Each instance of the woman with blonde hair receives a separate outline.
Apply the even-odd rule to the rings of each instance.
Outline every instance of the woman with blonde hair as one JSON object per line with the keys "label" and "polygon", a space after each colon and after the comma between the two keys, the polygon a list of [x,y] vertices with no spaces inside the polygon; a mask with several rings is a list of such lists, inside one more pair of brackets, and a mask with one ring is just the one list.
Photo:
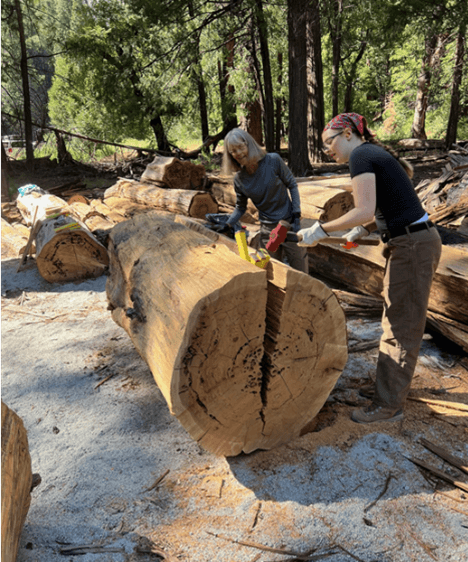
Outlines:
{"label": "woman with blonde hair", "polygon": [[363,423],[403,420],[403,409],[411,384],[424,331],[431,284],[441,255],[441,239],[420,202],[412,184],[412,167],[379,142],[369,130],[365,118],[355,113],[345,113],[337,116],[328,123],[322,134],[324,150],[340,163],[349,163],[355,207],[339,218],[323,224],[317,222],[310,228],[299,231],[305,244],[314,245],[332,232],[352,229],[346,237],[350,241],[359,240],[378,228],[383,243],[383,252],[386,262],[383,287],[384,309],[382,321],[383,333],[381,337],[375,384],[360,394],[373,399],[369,407],[353,411],[351,418],[354,422]]}
{"label": "woman with blonde hair", "polygon": [[[237,199],[234,212],[228,217],[226,224],[217,228],[218,232],[228,232],[246,211],[248,199],[251,199],[258,210],[261,225],[260,236],[260,247],[265,248],[271,232],[277,225],[280,220],[286,220],[292,224],[292,231],[297,232],[300,228],[300,222],[301,212],[299,192],[295,178],[280,156],[275,153],[268,153],[245,131],[236,127],[228,133],[224,140],[224,149],[222,170],[225,175],[234,175],[234,187]],[[285,241],[279,248],[277,252],[269,252],[271,256],[281,261],[286,260],[290,266],[300,271],[308,273],[308,261],[306,249],[298,246],[297,242]]]}

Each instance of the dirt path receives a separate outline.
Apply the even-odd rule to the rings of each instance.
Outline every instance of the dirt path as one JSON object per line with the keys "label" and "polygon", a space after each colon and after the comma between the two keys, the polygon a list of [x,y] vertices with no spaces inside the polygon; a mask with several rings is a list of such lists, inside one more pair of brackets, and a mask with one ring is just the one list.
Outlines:
{"label": "dirt path", "polygon": [[[418,443],[422,436],[461,457],[468,458],[468,418],[458,410],[438,409],[423,402],[409,401],[403,424],[362,426],[348,420],[353,406],[366,403],[356,392],[375,366],[376,350],[351,354],[343,374],[319,416],[315,430],[280,448],[232,458],[218,458],[200,449],[172,416],[145,363],[139,357],[125,332],[115,325],[106,309],[105,277],[79,284],[51,285],[42,280],[34,266],[16,275],[17,260],[2,261],[2,400],[22,417],[28,432],[33,470],[41,475],[42,483],[34,490],[17,562],[54,562],[77,559],[71,547],[87,545],[79,559],[83,562],[145,562],[159,558],[147,552],[151,543],[175,560],[195,562],[240,562],[319,559],[311,555],[327,554],[329,562],[370,561],[389,562],[466,561],[468,556],[468,495],[442,482],[436,487],[447,495],[434,493],[435,484],[406,457],[417,457],[454,475],[458,473]],[[458,357],[445,352],[428,338],[422,348],[412,395],[468,403],[468,373],[457,361]],[[375,339],[379,334],[379,322],[359,319],[348,320],[350,342]],[[267,551],[264,547],[283,549],[286,553]],[[308,558],[296,555],[313,551]]]}

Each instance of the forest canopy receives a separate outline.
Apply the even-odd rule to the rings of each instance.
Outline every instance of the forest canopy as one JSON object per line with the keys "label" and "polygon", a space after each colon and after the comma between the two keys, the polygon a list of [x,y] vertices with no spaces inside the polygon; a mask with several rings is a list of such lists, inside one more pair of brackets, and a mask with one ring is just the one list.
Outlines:
{"label": "forest canopy", "polygon": [[271,151],[288,144],[294,172],[299,173],[322,158],[320,134],[325,123],[335,114],[351,110],[366,115],[372,129],[384,140],[394,138],[445,139],[448,147],[459,138],[468,138],[468,86],[466,66],[467,1],[458,0],[282,0],[181,1],[177,0],[5,0],[2,4],[2,134],[19,133],[27,137],[46,125],[115,143],[136,138],[163,152],[206,141],[240,124]]}

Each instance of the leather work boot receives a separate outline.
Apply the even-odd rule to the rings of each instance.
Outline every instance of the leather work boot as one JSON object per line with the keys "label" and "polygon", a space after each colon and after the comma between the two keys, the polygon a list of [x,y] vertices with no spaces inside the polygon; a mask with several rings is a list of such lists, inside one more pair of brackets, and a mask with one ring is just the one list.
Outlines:
{"label": "leather work boot", "polygon": [[376,405],[372,403],[369,406],[353,411],[351,415],[351,420],[358,423],[391,422],[402,421],[404,416],[401,409],[396,409]]}

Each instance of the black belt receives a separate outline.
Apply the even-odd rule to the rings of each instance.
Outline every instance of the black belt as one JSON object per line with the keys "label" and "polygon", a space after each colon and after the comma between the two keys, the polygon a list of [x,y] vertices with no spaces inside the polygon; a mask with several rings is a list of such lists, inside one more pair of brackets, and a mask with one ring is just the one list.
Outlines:
{"label": "black belt", "polygon": [[409,225],[405,227],[402,227],[390,230],[385,230],[381,232],[381,238],[383,242],[387,242],[392,238],[420,231],[426,229],[428,230],[434,226],[433,222],[429,220],[427,221]]}

